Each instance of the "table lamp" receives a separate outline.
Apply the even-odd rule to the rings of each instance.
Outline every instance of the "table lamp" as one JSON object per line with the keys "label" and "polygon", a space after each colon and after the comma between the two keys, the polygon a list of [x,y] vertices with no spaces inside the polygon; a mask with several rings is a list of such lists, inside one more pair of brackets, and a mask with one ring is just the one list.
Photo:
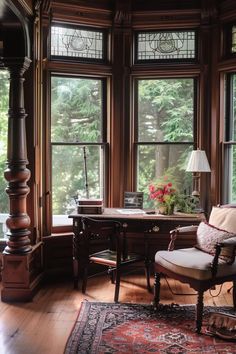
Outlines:
{"label": "table lamp", "polygon": [[205,172],[211,172],[211,171],[206,154],[204,150],[197,149],[192,151],[188,163],[186,170],[188,172],[192,172],[193,174],[193,190],[192,195],[195,196],[200,197],[200,190],[199,185],[200,173]]}

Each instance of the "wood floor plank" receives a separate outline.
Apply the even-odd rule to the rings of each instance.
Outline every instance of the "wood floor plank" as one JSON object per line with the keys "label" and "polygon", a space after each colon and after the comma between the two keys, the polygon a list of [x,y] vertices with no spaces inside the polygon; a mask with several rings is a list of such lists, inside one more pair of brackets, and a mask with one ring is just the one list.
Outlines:
{"label": "wood floor plank", "polygon": [[[63,354],[64,348],[68,337],[72,329],[78,315],[80,306],[83,300],[108,302],[113,302],[114,294],[114,286],[109,281],[107,276],[102,275],[88,279],[87,294],[82,294],[80,290],[74,290],[72,281],[62,281],[57,283],[45,284],[43,288],[37,293],[32,302],[26,303],[17,303],[11,304],[0,302],[0,354]],[[153,299],[153,294],[148,292],[146,288],[146,281],[143,274],[130,274],[122,277],[119,302],[143,303],[150,304]],[[161,303],[195,304],[196,300],[196,295],[186,295],[187,293],[191,294],[195,292],[186,285],[168,278],[169,287],[165,279],[161,279]],[[232,292],[227,291],[233,285],[230,283],[226,283],[218,295],[219,289],[218,285],[211,293],[217,297],[212,297],[209,292],[206,292],[204,298],[204,304],[209,305],[222,306],[226,305],[232,306]],[[175,295],[170,291],[170,287],[173,292],[179,293],[184,295]],[[151,285],[155,281],[151,278]]]}

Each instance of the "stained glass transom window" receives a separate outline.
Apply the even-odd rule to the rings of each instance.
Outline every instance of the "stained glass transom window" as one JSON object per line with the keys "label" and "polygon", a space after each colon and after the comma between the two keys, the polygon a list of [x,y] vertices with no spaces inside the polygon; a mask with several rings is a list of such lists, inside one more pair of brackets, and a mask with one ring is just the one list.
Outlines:
{"label": "stained glass transom window", "polygon": [[195,43],[196,35],[194,31],[158,31],[152,32],[139,32],[137,35],[137,53],[136,57],[138,61],[153,60],[165,60],[194,59],[196,55],[196,47]]}
{"label": "stained glass transom window", "polygon": [[104,33],[101,31],[96,31],[88,29],[74,28],[55,26],[51,26],[51,56],[58,56],[78,58],[104,60]]}
{"label": "stained glass transom window", "polygon": [[236,53],[236,26],[233,26],[232,29],[232,53]]}

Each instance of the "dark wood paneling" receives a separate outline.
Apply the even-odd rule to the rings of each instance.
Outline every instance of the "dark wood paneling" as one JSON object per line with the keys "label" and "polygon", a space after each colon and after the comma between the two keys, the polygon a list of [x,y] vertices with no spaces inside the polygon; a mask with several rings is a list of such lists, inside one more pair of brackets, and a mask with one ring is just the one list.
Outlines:
{"label": "dark wood paneling", "polygon": [[56,272],[62,274],[72,274],[72,240],[73,234],[68,234],[64,235],[43,237],[43,241],[44,245],[43,251],[44,259],[44,270],[46,275],[51,272]]}

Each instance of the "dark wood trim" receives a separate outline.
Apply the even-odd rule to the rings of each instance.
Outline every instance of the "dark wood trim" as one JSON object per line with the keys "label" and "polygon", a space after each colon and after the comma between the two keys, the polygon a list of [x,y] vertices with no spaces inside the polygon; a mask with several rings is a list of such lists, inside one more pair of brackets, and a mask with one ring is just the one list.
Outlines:
{"label": "dark wood trim", "polygon": [[229,58],[231,59],[223,60],[218,64],[218,70],[221,72],[225,71],[230,72],[232,72],[236,70],[236,58]]}
{"label": "dark wood trim", "polygon": [[95,6],[84,6],[84,4],[75,3],[69,2],[71,3],[61,2],[51,2],[49,10],[52,14],[51,21],[60,21],[66,23],[78,23],[85,25],[100,27],[107,27],[111,26],[112,22],[112,13],[111,9],[100,6],[94,3]]}
{"label": "dark wood trim", "polygon": [[95,76],[98,75],[99,77],[104,76],[111,76],[112,74],[112,69],[111,65],[97,64],[93,64],[73,62],[65,61],[67,60],[61,61],[48,61],[46,58],[44,61],[44,70],[67,73],[85,75],[83,74],[88,73],[87,75]]}
{"label": "dark wood trim", "polygon": [[235,22],[236,18],[235,5],[235,1],[233,0],[224,0],[220,2],[219,9],[219,16],[222,23],[226,23],[230,22],[234,20]]}
{"label": "dark wood trim", "polygon": [[37,245],[33,246],[32,250],[26,254],[2,254],[2,269],[3,267],[2,276],[2,281],[1,300],[5,302],[20,301],[31,301],[36,292],[40,286],[43,279],[43,271],[42,248],[42,243],[38,243]]}
{"label": "dark wood trim", "polygon": [[151,63],[147,64],[137,64],[132,66],[131,70],[131,74],[132,76],[136,76],[143,77],[141,76],[149,77],[147,76],[154,77],[170,77],[174,76],[177,77],[181,77],[196,76],[200,74],[201,70],[201,66],[198,64],[181,64],[183,63],[173,64],[167,63],[166,65],[162,64],[154,64]]}
{"label": "dark wood trim", "polygon": [[28,15],[32,16],[33,14],[33,4],[32,0],[18,0],[18,1],[21,5],[24,10],[25,10]]}
{"label": "dark wood trim", "polygon": [[134,29],[143,29],[147,30],[152,29],[167,29],[186,28],[184,29],[191,28],[195,28],[199,26],[200,22],[200,18],[201,14],[200,9],[187,9],[175,10],[171,9],[159,11],[155,10],[149,11],[151,12],[145,11],[134,11],[132,14],[132,25]]}

